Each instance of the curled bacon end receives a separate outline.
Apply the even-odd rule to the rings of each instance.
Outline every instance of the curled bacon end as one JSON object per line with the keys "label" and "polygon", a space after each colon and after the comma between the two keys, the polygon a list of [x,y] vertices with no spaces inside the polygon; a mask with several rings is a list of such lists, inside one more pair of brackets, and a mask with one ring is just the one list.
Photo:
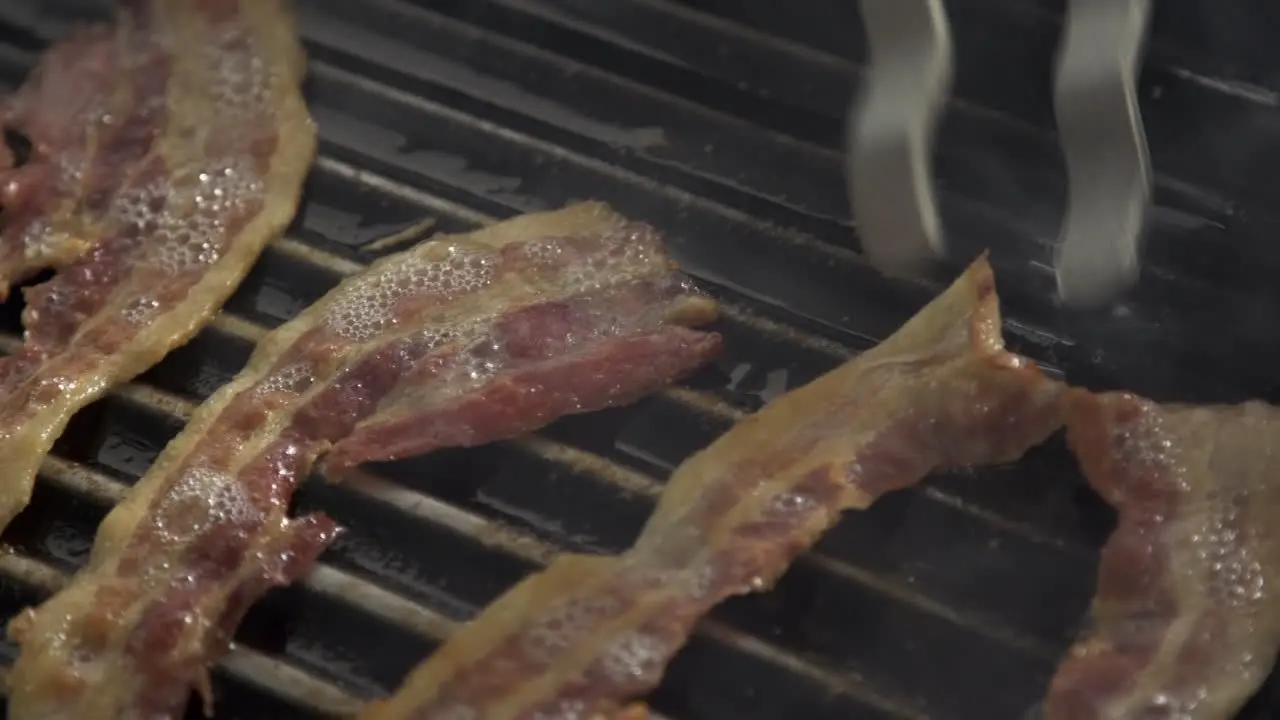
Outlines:
{"label": "curled bacon end", "polygon": [[601,204],[589,203],[513,219],[462,235],[446,235],[378,261],[263,338],[245,368],[194,412],[190,421],[99,528],[91,562],[67,587],[11,628],[22,649],[13,671],[10,718],[165,718],[178,716],[193,685],[199,690],[207,665],[221,655],[247,607],[271,587],[288,583],[303,575],[338,531],[326,516],[287,517],[290,496],[329,447],[345,448],[346,463],[428,451],[446,445],[475,445],[527,431],[563,415],[636,399],[707,361],[720,347],[719,336],[686,327],[715,318],[715,303],[697,293],[677,271],[655,230],[617,215]]}
{"label": "curled bacon end", "polygon": [[1003,347],[993,275],[985,260],[979,260],[952,286],[882,344],[807,385],[777,398],[679,467],[668,482],[655,511],[631,550],[619,556],[565,555],[511,589],[413,671],[394,697],[365,711],[364,720],[420,720],[449,717],[628,717],[627,703],[652,689],[701,616],[725,598],[766,588],[848,508],[864,508],[884,493],[912,485],[936,468],[1013,460],[1062,425],[1061,386]]}
{"label": "curled bacon end", "polygon": [[1229,720],[1266,679],[1280,647],[1280,609],[1269,589],[1280,579],[1280,535],[1271,512],[1280,505],[1280,461],[1273,449],[1280,432],[1280,409],[1256,401],[1232,406],[1163,405],[1126,393],[1094,394],[1073,388],[1068,395],[1068,440],[1091,486],[1118,511],[1118,525],[1103,548],[1090,624],[1063,661],[1052,682],[1045,705],[1046,720],[1102,720],[1106,718],[1186,718]]}

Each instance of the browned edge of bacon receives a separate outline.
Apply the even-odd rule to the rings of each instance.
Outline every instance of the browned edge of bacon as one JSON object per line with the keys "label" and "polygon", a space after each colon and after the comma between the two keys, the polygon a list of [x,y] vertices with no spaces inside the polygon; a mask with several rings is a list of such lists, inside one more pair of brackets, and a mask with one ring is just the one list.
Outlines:
{"label": "browned edge of bacon", "polygon": [[296,211],[304,177],[315,153],[315,131],[299,89],[306,66],[287,0],[151,0],[122,3],[115,25],[81,31],[50,50],[26,84],[5,107],[6,120],[30,134],[35,145],[31,162],[5,174],[3,229],[0,236],[0,275],[11,281],[41,267],[58,267],[55,278],[25,290],[24,345],[0,364],[0,529],[28,503],[37,469],[73,414],[114,387],[142,373],[201,329],[236,288],[266,244],[280,235]]}
{"label": "browned edge of bacon", "polygon": [[198,408],[187,426],[100,527],[90,562],[63,590],[10,625],[22,650],[11,674],[10,719],[58,718],[177,717],[195,685],[208,697],[207,665],[224,652],[243,614],[265,591],[303,576],[338,531],[333,520],[319,514],[291,519],[286,511],[294,490],[328,448],[358,437],[347,459],[382,460],[441,447],[478,444],[521,434],[569,413],[595,410],[652,392],[705,363],[719,350],[720,336],[689,328],[715,319],[716,304],[694,291],[667,255],[655,229],[618,216],[602,204],[586,203],[551,212],[529,214],[463,235],[446,235],[375,263],[263,338],[243,371]]}
{"label": "browned edge of bacon", "polygon": [[1060,387],[1030,362],[1004,350],[993,272],[984,258],[974,263],[956,282],[883,343],[807,385],[779,397],[682,464],[672,476],[652,516],[631,549],[620,556],[564,555],[502,596],[413,671],[393,698],[369,705],[364,720],[463,717],[484,719],[613,716],[627,701],[651,691],[701,615],[727,597],[770,587],[795,557],[809,548],[846,508],[867,508],[880,494],[912,485],[933,469],[1015,460],[1061,425]]}
{"label": "browned edge of bacon", "polygon": [[1280,648],[1280,606],[1271,590],[1280,577],[1280,531],[1275,529],[1276,511],[1280,509],[1280,458],[1275,451],[1280,432],[1280,409],[1256,401],[1232,406],[1162,405],[1124,392],[1096,394],[1074,388],[1067,393],[1068,441],[1090,485],[1118,512],[1118,524],[1103,548],[1089,625],[1071,649],[1053,679],[1045,706],[1045,720],[1094,720],[1149,717],[1230,720],[1265,680]]}

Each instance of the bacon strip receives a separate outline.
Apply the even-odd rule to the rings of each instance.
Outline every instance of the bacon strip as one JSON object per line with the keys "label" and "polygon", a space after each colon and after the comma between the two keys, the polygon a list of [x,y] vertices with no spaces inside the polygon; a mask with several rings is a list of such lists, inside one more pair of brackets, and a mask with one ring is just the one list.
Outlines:
{"label": "bacon strip", "polygon": [[1061,425],[1060,387],[1027,361],[1004,350],[993,273],[984,258],[884,343],[815,381],[775,400],[677,468],[634,547],[621,556],[566,555],[516,586],[455,635],[411,675],[393,698],[367,707],[364,720],[465,718],[618,717],[624,703],[652,689],[700,616],[728,596],[765,589],[848,508],[867,508],[880,494],[911,485],[934,469],[1014,460]]}
{"label": "bacon strip", "polygon": [[[264,338],[243,371],[197,410],[185,430],[167,446],[152,468],[101,525],[89,565],[62,592],[10,625],[22,651],[11,675],[10,719],[176,717],[210,661],[222,653],[247,607],[269,588],[304,575],[338,530],[321,514],[292,519],[285,514],[293,490],[332,443],[348,463],[513,436],[567,413],[594,410],[651,392],[704,363],[719,350],[720,336],[686,328],[715,318],[715,303],[690,291],[650,227],[628,221],[595,203],[552,212],[525,216],[466,235],[447,236],[376,263]],[[376,449],[384,431],[390,439],[383,453]]]}
{"label": "bacon strip", "polygon": [[134,0],[122,3],[116,26],[83,30],[50,50],[19,92],[3,106],[4,121],[32,138],[31,160],[15,169],[11,153],[0,154],[0,199],[4,204],[0,242],[0,292],[43,267],[61,271],[51,280],[25,291],[25,346],[0,364],[0,529],[29,502],[36,470],[72,415],[114,387],[140,374],[197,333],[232,293],[268,242],[279,236],[295,212],[304,176],[315,152],[315,131],[299,90],[305,63],[285,0]]}
{"label": "bacon strip", "polygon": [[1280,578],[1280,533],[1274,528],[1275,510],[1280,507],[1280,459],[1273,451],[1280,432],[1280,409],[1256,401],[1234,406],[1161,405],[1127,393],[1092,394],[1078,389],[1068,393],[1068,440],[1092,486],[1118,511],[1118,525],[1103,549],[1090,627],[1069,652],[1052,682],[1045,707],[1047,720],[1090,720],[1108,718],[1194,718],[1198,720],[1230,720],[1267,678],[1280,647],[1280,610],[1269,590]]}

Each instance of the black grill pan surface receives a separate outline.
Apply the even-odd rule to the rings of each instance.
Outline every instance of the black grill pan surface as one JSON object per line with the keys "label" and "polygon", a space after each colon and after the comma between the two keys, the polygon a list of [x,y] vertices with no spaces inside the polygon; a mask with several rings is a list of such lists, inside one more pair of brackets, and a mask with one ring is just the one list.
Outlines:
{"label": "black grill pan surface", "polygon": [[[564,420],[526,439],[366,468],[361,481],[336,487],[313,481],[298,493],[299,510],[323,509],[350,529],[310,578],[261,602],[244,623],[235,651],[216,669],[217,718],[318,718],[385,694],[459,624],[560,550],[619,551],[633,539],[671,469],[745,414],[887,336],[943,285],[884,280],[860,258],[841,171],[843,117],[865,54],[855,3],[848,1],[632,0],[299,0],[301,27],[312,62],[308,94],[322,140],[302,211],[285,239],[272,245],[213,325],[146,375],[78,415],[43,470],[33,504],[3,537],[14,551],[0,558],[0,616],[37,602],[86,559],[96,525],[200,402],[242,366],[255,340],[375,257],[370,241],[428,216],[444,232],[577,199],[597,198],[665,230],[679,263],[724,307],[725,355],[687,382],[628,408]],[[1164,400],[1276,399],[1280,208],[1280,57],[1272,49],[1280,12],[1267,0],[1167,0],[1158,6],[1141,97],[1156,174],[1156,201],[1142,286],[1118,308],[1088,315],[1065,314],[1053,303],[1050,247],[1065,198],[1062,165],[1052,134],[1050,63],[1062,12],[1061,0],[950,0],[959,58],[956,100],[948,107],[937,157],[943,212],[958,268],[985,247],[994,253],[1010,345],[1080,385],[1128,388]],[[651,700],[671,720],[1031,719],[1058,657],[1082,624],[1111,514],[1086,488],[1059,440],[1014,465],[938,476],[846,518],[769,593],[727,601],[704,622]],[[16,87],[41,49],[77,21],[104,16],[103,0],[3,0],[0,4],[0,85]],[[1280,714],[1280,683],[1271,682],[1240,718],[1252,720]],[[0,308],[3,351],[18,343],[18,305]],[[0,643],[0,662],[11,663],[16,647]]]}

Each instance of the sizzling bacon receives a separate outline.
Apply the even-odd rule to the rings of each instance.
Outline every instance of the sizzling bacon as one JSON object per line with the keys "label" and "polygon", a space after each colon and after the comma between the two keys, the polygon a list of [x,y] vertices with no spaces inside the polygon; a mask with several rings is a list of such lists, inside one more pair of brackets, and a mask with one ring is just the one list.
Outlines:
{"label": "sizzling bacon", "polygon": [[1047,720],[1100,720],[1104,718],[1173,718],[1229,720],[1266,679],[1280,649],[1280,608],[1270,590],[1280,579],[1280,533],[1272,525],[1280,500],[1280,463],[1273,446],[1280,434],[1280,409],[1258,402],[1229,406],[1160,405],[1127,393],[1092,394],[1080,389],[1068,393],[1068,440],[1092,486],[1118,511],[1118,525],[1103,549],[1090,627],[1075,644],[1053,679],[1045,707]]}
{"label": "sizzling bacon", "polygon": [[882,344],[822,377],[775,400],[684,463],[673,474],[652,516],[631,550],[618,557],[566,555],[506,593],[413,672],[395,697],[369,706],[365,720],[468,718],[615,717],[625,702],[652,689],[700,616],[726,597],[766,588],[848,508],[866,508],[882,493],[912,485],[933,469],[1014,460],[1061,425],[1060,385],[1044,377],[1033,364],[1004,350],[993,276],[985,260],[978,261],[948,290]]}
{"label": "sizzling bacon", "polygon": [[649,393],[706,362],[719,349],[720,337],[687,328],[714,319],[715,303],[691,291],[650,227],[627,221],[596,203],[510,220],[467,235],[447,236],[376,263],[264,338],[243,371],[198,409],[185,430],[167,446],[151,470],[101,525],[89,565],[61,592],[11,625],[22,651],[13,671],[9,718],[173,718],[225,646],[247,607],[270,587],[301,577],[336,534],[334,523],[323,515],[289,518],[285,512],[293,490],[331,443],[347,463],[494,440],[522,433],[567,413],[597,409]]}
{"label": "sizzling bacon", "polygon": [[0,529],[28,503],[36,470],[73,413],[143,371],[195,334],[231,294],[265,246],[281,233],[295,212],[303,180],[315,150],[315,132],[300,92],[304,61],[286,0],[131,0],[122,4],[116,25],[83,30],[49,50],[23,87],[3,105],[4,122],[26,133],[33,143],[29,162],[14,168],[12,153],[1,154],[0,200],[4,205],[0,235],[0,289],[48,266],[60,270],[53,279],[25,291],[25,345],[0,363]]}

